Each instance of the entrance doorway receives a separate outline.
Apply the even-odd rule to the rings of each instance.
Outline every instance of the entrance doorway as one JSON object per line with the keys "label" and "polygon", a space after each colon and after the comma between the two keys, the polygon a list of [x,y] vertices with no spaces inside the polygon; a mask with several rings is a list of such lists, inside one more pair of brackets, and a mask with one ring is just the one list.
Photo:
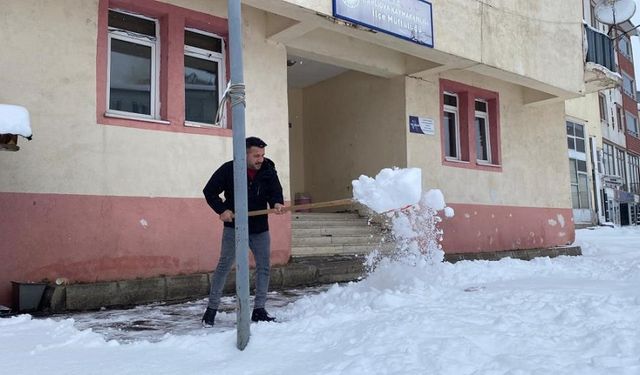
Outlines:
{"label": "entrance doorway", "polygon": [[405,76],[385,78],[289,54],[287,64],[288,68],[288,95],[291,197],[310,198],[314,203],[353,197],[351,182],[361,175],[375,176],[383,167],[406,167],[407,151],[405,85]]}

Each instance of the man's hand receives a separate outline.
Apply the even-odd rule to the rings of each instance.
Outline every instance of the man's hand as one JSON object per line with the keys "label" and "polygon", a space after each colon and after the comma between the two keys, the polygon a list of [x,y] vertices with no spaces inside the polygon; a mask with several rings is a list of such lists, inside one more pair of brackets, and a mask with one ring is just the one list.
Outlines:
{"label": "man's hand", "polygon": [[229,222],[233,221],[234,217],[234,213],[230,210],[226,210],[221,214],[219,216],[221,221],[222,220],[224,222]]}
{"label": "man's hand", "polygon": [[284,214],[285,212],[285,206],[279,203],[275,203],[274,207],[276,215],[277,214]]}

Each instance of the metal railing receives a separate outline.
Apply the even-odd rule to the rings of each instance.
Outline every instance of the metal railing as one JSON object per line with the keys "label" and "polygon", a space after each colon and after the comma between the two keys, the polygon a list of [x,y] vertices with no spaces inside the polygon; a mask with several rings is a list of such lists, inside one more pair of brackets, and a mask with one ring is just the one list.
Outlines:
{"label": "metal railing", "polygon": [[614,55],[614,42],[610,37],[603,33],[597,31],[585,25],[585,29],[586,33],[588,46],[587,51],[586,61],[595,63],[605,67],[612,72],[617,72]]}

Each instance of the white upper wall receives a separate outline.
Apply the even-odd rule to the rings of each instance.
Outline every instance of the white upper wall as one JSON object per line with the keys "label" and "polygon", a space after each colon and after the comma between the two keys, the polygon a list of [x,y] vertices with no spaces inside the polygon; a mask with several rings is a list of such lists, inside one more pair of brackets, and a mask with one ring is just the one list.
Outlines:
{"label": "white upper wall", "polygon": [[[32,142],[20,141],[20,152],[4,153],[0,159],[0,191],[100,195],[178,197],[201,197],[203,187],[214,170],[222,163],[232,158],[232,137],[130,128],[98,124],[96,117],[96,66],[98,1],[65,0],[57,2],[13,1],[2,3],[0,14],[0,103],[23,105],[30,112],[34,137]],[[286,52],[284,47],[267,41],[265,35],[266,14],[255,9],[244,7],[244,45],[245,81],[247,88],[246,134],[264,138],[268,145],[266,155],[275,161],[288,199],[289,163],[287,113]],[[226,0],[174,0],[164,2],[226,18]]]}
{"label": "white upper wall", "polygon": [[[528,85],[543,85],[534,88],[549,92],[548,86],[559,89],[558,95],[580,94],[584,89],[583,44],[583,7],[581,1],[531,0],[449,0],[440,2],[432,0],[435,48],[418,47],[410,42],[397,39],[392,47],[406,53],[439,63],[458,65],[465,61],[467,69],[478,63],[482,64],[485,68],[472,67],[475,71],[512,82],[520,77],[528,79]],[[300,0],[264,1],[246,0],[253,5],[281,3],[299,6],[319,14],[332,15],[332,0]],[[356,38],[365,38],[370,42],[376,38],[383,44],[389,46],[389,37],[379,33],[375,35],[349,28]],[[283,6],[275,7],[284,14]]]}

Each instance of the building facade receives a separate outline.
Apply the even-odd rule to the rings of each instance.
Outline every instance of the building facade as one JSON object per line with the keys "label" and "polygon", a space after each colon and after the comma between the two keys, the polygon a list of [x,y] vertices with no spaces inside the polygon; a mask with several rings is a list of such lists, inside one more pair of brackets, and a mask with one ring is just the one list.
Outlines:
{"label": "building facade", "polygon": [[[320,201],[352,197],[350,182],[361,174],[374,175],[384,167],[418,167],[423,169],[423,189],[440,188],[457,215],[444,223],[444,250],[451,253],[493,251],[561,246],[574,242],[574,226],[565,134],[566,100],[586,93],[581,2],[495,0],[490,3],[461,0],[434,3],[406,0],[419,11],[419,18],[385,2],[335,0],[347,7],[362,7],[378,17],[366,22],[336,14],[332,0],[243,0],[247,133],[266,140],[268,157],[275,160],[288,202],[298,193]],[[62,277],[76,283],[211,271],[217,260],[222,225],[202,200],[201,190],[214,169],[232,157],[231,119],[228,113],[220,126],[212,120],[229,73],[226,1],[218,0],[66,0],[54,3],[23,1],[3,5],[4,21],[0,27],[0,103],[23,105],[30,111],[34,140],[20,145],[20,152],[0,154],[0,189],[1,227],[0,304],[8,304],[11,280],[51,280]],[[290,256],[291,216],[272,216],[272,263],[285,264]],[[404,38],[378,22],[383,19],[417,32]],[[427,125],[423,132],[411,131],[411,117]]]}
{"label": "building facade", "polygon": [[638,163],[639,146],[637,99],[631,38],[639,36],[634,26],[628,20],[614,27],[600,23],[594,15],[595,1],[585,0],[583,5],[586,38],[588,42],[587,64],[595,65],[594,71],[598,70],[603,78],[593,81],[600,85],[597,92],[588,94],[584,97],[567,101],[567,138],[571,171],[572,202],[575,222],[579,225],[607,224],[616,225],[635,225],[639,223],[638,206],[640,199],[638,184],[640,171]]}

